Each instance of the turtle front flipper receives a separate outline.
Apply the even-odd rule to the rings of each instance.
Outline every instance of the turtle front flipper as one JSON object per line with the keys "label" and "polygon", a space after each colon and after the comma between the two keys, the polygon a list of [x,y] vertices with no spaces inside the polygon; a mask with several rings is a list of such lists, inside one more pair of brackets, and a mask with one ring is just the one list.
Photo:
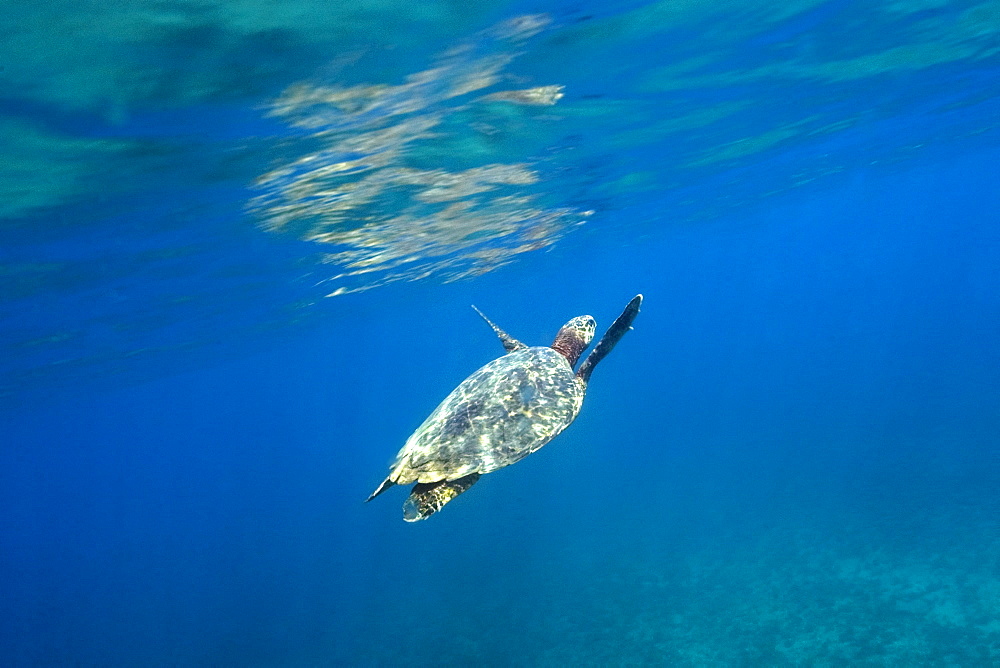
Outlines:
{"label": "turtle front flipper", "polygon": [[450,501],[471,487],[480,477],[480,473],[473,473],[460,478],[430,483],[418,483],[412,488],[410,496],[403,505],[404,521],[413,522],[425,519],[439,510]]}
{"label": "turtle front flipper", "polygon": [[579,368],[576,375],[585,383],[589,382],[589,378],[597,364],[611,351],[620,340],[631,328],[632,323],[638,314],[643,297],[640,293],[629,302],[623,312],[608,329],[600,340]]}
{"label": "turtle front flipper", "polygon": [[528,348],[525,344],[513,338],[498,326],[491,321],[487,316],[474,305],[472,307],[485,321],[494,331],[497,335],[506,351],[510,352]]}

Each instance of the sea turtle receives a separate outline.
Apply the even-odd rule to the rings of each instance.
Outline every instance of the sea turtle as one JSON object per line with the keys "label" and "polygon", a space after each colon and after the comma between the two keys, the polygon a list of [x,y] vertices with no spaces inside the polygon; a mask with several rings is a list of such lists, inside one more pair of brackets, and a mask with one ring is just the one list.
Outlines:
{"label": "sea turtle", "polygon": [[596,327],[595,319],[588,315],[573,318],[562,327],[550,347],[529,347],[511,337],[473,306],[498,336],[507,353],[476,371],[458,386],[411,435],[397,455],[389,474],[367,500],[371,500],[395,484],[416,483],[403,507],[405,521],[424,520],[473,485],[481,476],[514,463],[540,448],[571,424],[580,411],[590,376],[598,362],[606,356],[630,328],[642,302],[642,295],[636,295],[629,303],[574,374],[573,367],[593,338]]}

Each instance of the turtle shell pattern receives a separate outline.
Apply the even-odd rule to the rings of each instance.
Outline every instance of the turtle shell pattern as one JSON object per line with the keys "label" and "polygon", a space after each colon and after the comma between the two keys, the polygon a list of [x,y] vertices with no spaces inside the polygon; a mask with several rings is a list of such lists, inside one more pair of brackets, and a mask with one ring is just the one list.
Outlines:
{"label": "turtle shell pattern", "polygon": [[579,413],[587,385],[575,375],[565,356],[548,347],[532,347],[515,351],[493,361],[476,371],[458,386],[408,439],[391,468],[390,479],[397,484],[436,482],[455,479],[474,473],[484,474],[512,464],[540,448],[567,427]]}

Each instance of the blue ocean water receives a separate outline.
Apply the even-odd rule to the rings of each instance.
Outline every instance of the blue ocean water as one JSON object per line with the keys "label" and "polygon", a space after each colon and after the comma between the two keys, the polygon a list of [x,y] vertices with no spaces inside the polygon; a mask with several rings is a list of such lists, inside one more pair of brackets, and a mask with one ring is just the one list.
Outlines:
{"label": "blue ocean water", "polygon": [[[0,118],[0,664],[18,666],[977,666],[1000,665],[1000,232],[1000,5],[994,0],[711,2],[449,3],[171,2],[108,6],[65,2],[9,6]],[[569,317],[591,313],[602,332],[636,292],[646,296],[634,328],[595,372],[579,419],[542,451],[484,478],[426,522],[403,523],[401,487],[365,504],[399,447],[452,387],[503,351],[470,303],[525,343],[546,346]]]}

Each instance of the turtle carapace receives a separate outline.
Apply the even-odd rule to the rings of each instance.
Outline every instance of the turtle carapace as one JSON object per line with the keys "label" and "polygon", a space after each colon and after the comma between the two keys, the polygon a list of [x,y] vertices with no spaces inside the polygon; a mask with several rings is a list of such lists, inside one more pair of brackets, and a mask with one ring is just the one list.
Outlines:
{"label": "turtle carapace", "polygon": [[595,367],[614,347],[629,329],[639,310],[643,295],[636,295],[575,372],[574,367],[594,336],[596,322],[590,315],[573,318],[560,329],[552,345],[547,347],[529,347],[513,338],[475,309],[497,334],[507,353],[476,371],[458,386],[411,435],[397,455],[386,478],[370,496],[368,502],[393,485],[416,483],[404,505],[404,519],[411,522],[425,519],[472,486],[481,476],[514,463],[542,447],[571,424],[580,411],[590,377]]}

